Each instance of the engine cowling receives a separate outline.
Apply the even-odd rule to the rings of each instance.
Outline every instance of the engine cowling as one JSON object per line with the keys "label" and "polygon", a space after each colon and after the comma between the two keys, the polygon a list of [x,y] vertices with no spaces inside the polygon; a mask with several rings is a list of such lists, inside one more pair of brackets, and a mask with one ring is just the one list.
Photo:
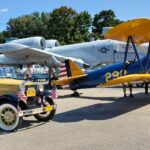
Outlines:
{"label": "engine cowling", "polygon": [[46,40],[42,37],[30,37],[28,38],[18,39],[10,41],[10,42],[24,45],[29,46],[33,48],[41,49],[43,50],[47,48],[50,48],[60,46],[59,41],[54,39],[50,40]]}
{"label": "engine cowling", "polygon": [[19,39],[11,41],[10,42],[24,45],[29,46],[33,48],[44,49],[46,48],[46,42],[44,38],[42,37],[31,37],[27,38]]}
{"label": "engine cowling", "polygon": [[46,40],[46,48],[49,48],[56,47],[60,46],[60,44],[58,40]]}

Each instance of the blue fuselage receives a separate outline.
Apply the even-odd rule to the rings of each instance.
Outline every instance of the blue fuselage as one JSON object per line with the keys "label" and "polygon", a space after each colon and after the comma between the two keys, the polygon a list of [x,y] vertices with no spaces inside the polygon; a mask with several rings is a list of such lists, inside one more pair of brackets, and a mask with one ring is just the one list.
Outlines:
{"label": "blue fuselage", "polygon": [[[93,71],[87,72],[87,77],[80,79],[78,79],[74,81],[70,84],[71,89],[74,90],[84,88],[92,88],[97,86],[108,81],[118,77],[122,76],[123,70],[123,61],[122,63],[112,64],[114,65],[109,65],[101,69],[98,69]],[[128,64],[126,64],[125,70],[125,74],[131,74],[142,73],[142,70],[140,66],[139,62],[135,61],[137,62],[131,62]],[[149,60],[146,56],[141,59],[141,62],[144,68],[146,68],[147,61]],[[150,67],[150,63],[148,63],[148,68]]]}

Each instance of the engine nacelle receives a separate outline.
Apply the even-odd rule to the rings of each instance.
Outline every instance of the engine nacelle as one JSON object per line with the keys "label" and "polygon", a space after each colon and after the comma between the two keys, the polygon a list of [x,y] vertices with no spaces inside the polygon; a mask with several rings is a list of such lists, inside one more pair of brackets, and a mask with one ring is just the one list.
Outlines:
{"label": "engine nacelle", "polygon": [[27,38],[19,39],[11,41],[10,42],[24,45],[29,46],[33,48],[41,49],[45,49],[46,47],[46,42],[44,38],[42,37],[31,37]]}
{"label": "engine nacelle", "polygon": [[60,46],[60,44],[58,40],[46,40],[46,48],[50,48]]}
{"label": "engine nacelle", "polygon": [[10,41],[10,42],[24,45],[29,46],[33,48],[41,49],[43,50],[47,48],[50,48],[60,46],[59,41],[54,39],[50,40],[46,40],[42,37],[30,37],[28,38],[18,39]]}

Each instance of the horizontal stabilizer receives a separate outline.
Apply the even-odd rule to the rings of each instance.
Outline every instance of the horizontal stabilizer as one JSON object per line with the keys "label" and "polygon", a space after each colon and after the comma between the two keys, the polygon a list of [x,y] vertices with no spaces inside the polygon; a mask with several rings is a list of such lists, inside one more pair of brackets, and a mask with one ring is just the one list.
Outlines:
{"label": "horizontal stabilizer", "polygon": [[63,79],[53,81],[53,83],[51,84],[58,85],[62,86],[70,84],[71,82],[77,79],[83,78],[87,76],[87,74],[84,74],[82,75],[70,77]]}
{"label": "horizontal stabilizer", "polygon": [[129,83],[133,83],[137,82],[135,83],[140,82],[149,82],[150,80],[150,74],[130,74],[132,75],[128,75],[116,78],[107,82],[103,84],[100,84],[100,86],[112,86],[122,84]]}

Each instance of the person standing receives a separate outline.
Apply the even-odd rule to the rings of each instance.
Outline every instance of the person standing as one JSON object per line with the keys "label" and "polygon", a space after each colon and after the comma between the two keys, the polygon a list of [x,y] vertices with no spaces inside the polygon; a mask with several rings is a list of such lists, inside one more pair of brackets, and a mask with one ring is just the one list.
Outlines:
{"label": "person standing", "polygon": [[32,74],[31,71],[31,65],[27,65],[27,68],[25,72],[24,73],[24,77],[26,81],[31,81]]}
{"label": "person standing", "polygon": [[148,94],[148,83],[146,81],[145,86],[145,94]]}
{"label": "person standing", "polygon": [[[130,94],[129,96],[132,97],[134,97],[132,93],[132,88],[133,88],[132,84],[128,84],[128,86]],[[123,84],[123,87],[124,97],[128,96],[126,94],[126,91],[127,85]]]}

